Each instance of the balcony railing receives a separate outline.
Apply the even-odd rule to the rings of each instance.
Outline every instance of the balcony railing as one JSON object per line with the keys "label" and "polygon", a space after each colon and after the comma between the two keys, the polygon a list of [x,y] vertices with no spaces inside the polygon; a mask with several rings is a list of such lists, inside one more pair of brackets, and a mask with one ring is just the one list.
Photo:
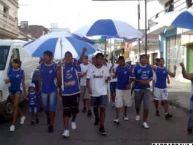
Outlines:
{"label": "balcony railing", "polygon": [[8,15],[3,13],[3,12],[0,11],[0,29],[4,30],[17,35],[18,33],[18,23],[17,19],[15,19]]}

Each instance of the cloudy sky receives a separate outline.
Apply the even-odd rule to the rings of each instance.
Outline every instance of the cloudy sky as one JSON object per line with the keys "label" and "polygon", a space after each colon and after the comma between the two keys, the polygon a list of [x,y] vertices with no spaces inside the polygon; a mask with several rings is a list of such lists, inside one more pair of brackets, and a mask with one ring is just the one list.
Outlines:
{"label": "cloudy sky", "polygon": [[[19,0],[19,21],[29,21],[29,24],[34,24],[43,25],[47,27],[51,27],[51,24],[56,24],[62,28],[69,28],[72,32],[80,27],[98,19],[107,18],[115,19],[125,21],[137,28],[137,2],[120,1],[112,2],[100,2],[89,0]],[[161,10],[161,6],[156,1],[148,4],[148,17],[152,15]],[[142,0],[141,5],[141,26],[143,29],[144,23],[144,3]]]}

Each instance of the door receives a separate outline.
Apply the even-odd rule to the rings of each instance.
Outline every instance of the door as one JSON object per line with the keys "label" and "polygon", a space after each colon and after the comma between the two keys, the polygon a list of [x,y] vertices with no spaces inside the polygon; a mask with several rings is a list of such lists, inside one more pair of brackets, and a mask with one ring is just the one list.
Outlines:
{"label": "door", "polygon": [[193,44],[191,44],[187,46],[187,71],[191,73],[193,73]]}

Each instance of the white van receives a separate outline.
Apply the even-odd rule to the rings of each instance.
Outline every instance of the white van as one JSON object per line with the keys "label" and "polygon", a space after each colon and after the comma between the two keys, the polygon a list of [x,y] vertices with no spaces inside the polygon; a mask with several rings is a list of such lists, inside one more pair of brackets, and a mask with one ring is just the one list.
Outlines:
{"label": "white van", "polygon": [[23,45],[26,44],[26,41],[16,40],[1,40],[0,38],[0,114],[6,116],[10,115],[12,111],[12,106],[8,98],[9,94],[8,89],[8,85],[5,84],[3,80],[7,78],[7,71],[9,68],[12,60],[17,58],[21,60],[22,62],[22,68],[25,72],[26,84],[29,84],[31,76],[31,72],[38,66],[39,59],[37,58],[32,57],[23,49]]}

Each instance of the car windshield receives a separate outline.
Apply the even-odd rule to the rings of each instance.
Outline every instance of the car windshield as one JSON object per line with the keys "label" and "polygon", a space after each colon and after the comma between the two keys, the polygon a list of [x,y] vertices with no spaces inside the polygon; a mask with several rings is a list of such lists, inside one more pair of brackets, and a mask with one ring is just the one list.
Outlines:
{"label": "car windshield", "polygon": [[7,59],[9,52],[10,46],[0,46],[0,70],[4,70],[6,65]]}

